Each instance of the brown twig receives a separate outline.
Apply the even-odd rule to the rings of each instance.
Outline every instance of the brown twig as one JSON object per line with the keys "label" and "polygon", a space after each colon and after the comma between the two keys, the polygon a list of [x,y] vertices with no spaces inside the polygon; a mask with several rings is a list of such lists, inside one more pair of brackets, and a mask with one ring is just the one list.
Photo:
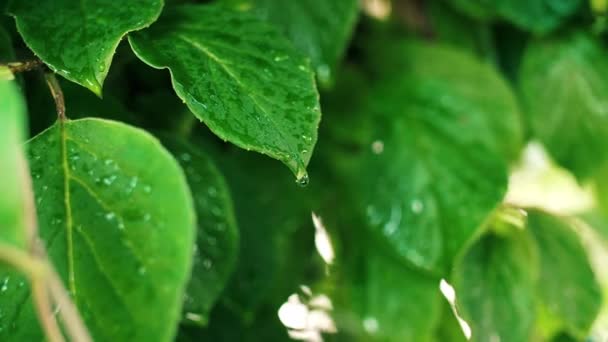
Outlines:
{"label": "brown twig", "polygon": [[41,60],[37,59],[33,60],[18,62],[11,62],[6,64],[6,65],[13,73],[17,73],[29,71],[41,68],[44,65]]}
{"label": "brown twig", "polygon": [[65,103],[63,93],[60,85],[54,73],[49,71],[45,73],[45,78],[50,90],[56,105],[56,107],[58,118],[62,123],[68,120],[65,114]]}

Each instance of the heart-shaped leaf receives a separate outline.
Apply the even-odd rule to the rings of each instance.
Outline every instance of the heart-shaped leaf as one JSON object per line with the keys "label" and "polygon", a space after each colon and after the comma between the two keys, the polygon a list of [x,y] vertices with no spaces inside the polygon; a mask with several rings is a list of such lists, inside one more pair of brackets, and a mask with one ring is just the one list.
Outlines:
{"label": "heart-shaped leaf", "polygon": [[275,28],[249,13],[234,11],[220,5],[186,5],[166,10],[156,24],[129,37],[132,48],[140,59],[156,68],[166,68],[170,70],[175,91],[195,115],[220,137],[248,150],[254,150],[282,161],[292,170],[300,182],[307,182],[306,168],[316,141],[320,112],[313,74],[308,63]]}

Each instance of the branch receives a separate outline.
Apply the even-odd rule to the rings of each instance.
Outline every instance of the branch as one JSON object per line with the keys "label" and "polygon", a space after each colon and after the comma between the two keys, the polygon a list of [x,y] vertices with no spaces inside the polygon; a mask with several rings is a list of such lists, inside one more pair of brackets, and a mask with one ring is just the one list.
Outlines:
{"label": "branch", "polygon": [[54,73],[49,71],[45,73],[45,78],[50,90],[56,105],[56,108],[59,121],[64,122],[68,119],[65,114],[65,103],[63,93],[60,85]]}

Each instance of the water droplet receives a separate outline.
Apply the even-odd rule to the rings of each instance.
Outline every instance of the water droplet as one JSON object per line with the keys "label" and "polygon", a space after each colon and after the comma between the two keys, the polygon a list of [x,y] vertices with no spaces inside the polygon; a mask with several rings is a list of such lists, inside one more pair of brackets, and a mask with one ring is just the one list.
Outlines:
{"label": "water droplet", "polygon": [[116,217],[114,216],[116,216],[114,212],[108,212],[110,213],[106,213],[105,216],[106,220],[111,221]]}
{"label": "water droplet", "polygon": [[299,171],[297,178],[296,177],[296,182],[299,186],[304,187],[308,185],[309,183],[309,179],[308,175],[306,171],[301,171],[300,173]]}
{"label": "water droplet", "polygon": [[377,140],[373,142],[371,146],[372,152],[375,154],[379,154],[383,153],[384,149],[384,145],[383,141],[379,140]]}
{"label": "water droplet", "polygon": [[152,189],[151,186],[147,185],[143,187],[143,191],[146,193],[151,193]]}
{"label": "water droplet", "polygon": [[189,162],[191,160],[191,156],[187,153],[183,153],[180,155],[180,159],[185,162]]}
{"label": "water droplet", "polygon": [[204,259],[203,262],[203,267],[206,269],[210,269],[212,266],[212,261],[209,259]]}
{"label": "water droplet", "polygon": [[325,64],[318,66],[317,69],[317,75],[321,83],[325,83],[326,84],[330,82],[331,78],[331,70],[329,66]]}
{"label": "water droplet", "polygon": [[144,221],[148,222],[149,220],[150,222],[151,216],[149,213],[147,213],[143,215],[145,216],[143,217]]}
{"label": "water droplet", "polygon": [[416,199],[411,202],[411,209],[413,213],[417,214],[421,213],[424,209],[424,205],[421,200]]}
{"label": "water droplet", "polygon": [[115,175],[111,175],[111,176],[103,178],[103,182],[104,184],[109,186],[110,185],[116,180],[117,176]]}
{"label": "water droplet", "polygon": [[217,194],[217,189],[214,187],[209,187],[207,192],[210,197],[215,197]]}
{"label": "water droplet", "polygon": [[289,56],[285,55],[277,55],[279,56],[275,56],[274,59],[275,62],[279,62],[289,59]]}
{"label": "water droplet", "polygon": [[142,266],[138,268],[138,274],[140,275],[144,275],[146,272],[147,271],[145,267],[143,266]]}

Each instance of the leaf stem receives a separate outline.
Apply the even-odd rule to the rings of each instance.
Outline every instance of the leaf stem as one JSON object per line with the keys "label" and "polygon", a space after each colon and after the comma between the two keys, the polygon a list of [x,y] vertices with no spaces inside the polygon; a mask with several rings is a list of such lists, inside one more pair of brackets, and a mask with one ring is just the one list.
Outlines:
{"label": "leaf stem", "polygon": [[32,60],[15,62],[12,62],[5,64],[0,65],[1,66],[5,66],[13,73],[19,73],[38,69],[42,67],[44,65],[41,60],[37,59]]}
{"label": "leaf stem", "polygon": [[45,72],[45,78],[55,102],[58,118],[61,123],[67,121],[67,118],[65,114],[65,103],[63,93],[60,85],[54,73],[52,72]]}

